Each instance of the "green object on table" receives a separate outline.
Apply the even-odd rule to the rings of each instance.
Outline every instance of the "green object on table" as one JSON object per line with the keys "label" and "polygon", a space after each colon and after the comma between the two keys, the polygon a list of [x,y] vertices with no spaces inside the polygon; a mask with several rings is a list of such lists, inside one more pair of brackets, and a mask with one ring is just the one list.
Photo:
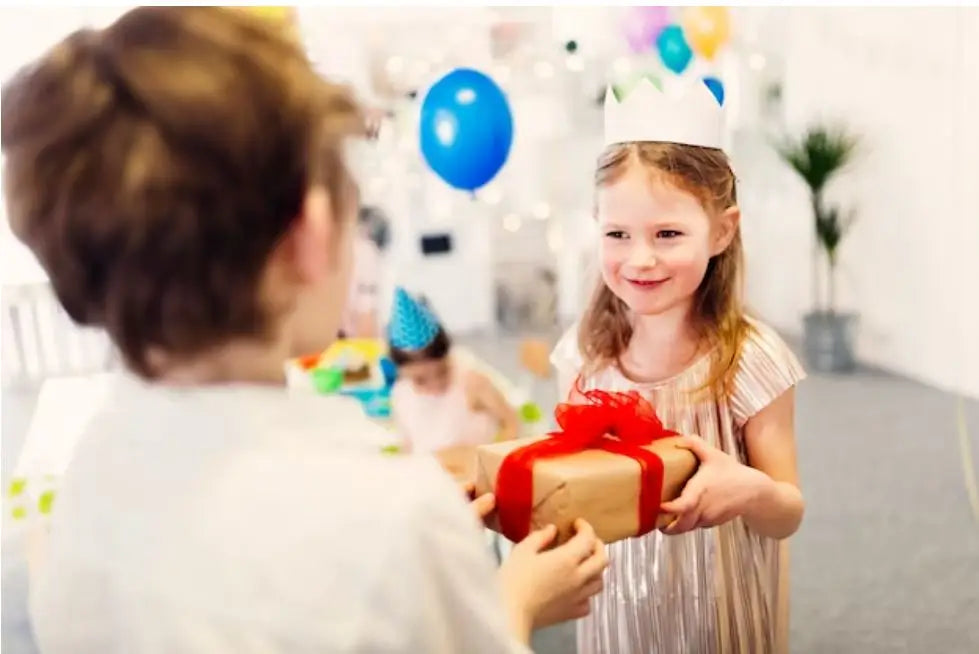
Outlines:
{"label": "green object on table", "polygon": [[27,517],[27,512],[26,508],[22,506],[17,506],[19,507],[14,507],[12,511],[12,515],[13,519],[18,520],[23,519]]}
{"label": "green object on table", "polygon": [[520,407],[520,416],[525,423],[534,423],[538,421],[542,418],[542,412],[539,406],[535,403],[531,402],[527,402]]}
{"label": "green object on table", "polygon": [[23,493],[26,486],[27,480],[22,478],[19,478],[12,480],[9,490],[9,497],[13,498],[18,496]]}
{"label": "green object on table", "polygon": [[312,370],[312,375],[315,388],[318,392],[326,394],[334,393],[342,387],[344,375],[341,369],[334,367],[318,369]]}
{"label": "green object on table", "polygon": [[381,453],[387,455],[394,455],[401,454],[401,447],[396,444],[392,444],[381,448]]}

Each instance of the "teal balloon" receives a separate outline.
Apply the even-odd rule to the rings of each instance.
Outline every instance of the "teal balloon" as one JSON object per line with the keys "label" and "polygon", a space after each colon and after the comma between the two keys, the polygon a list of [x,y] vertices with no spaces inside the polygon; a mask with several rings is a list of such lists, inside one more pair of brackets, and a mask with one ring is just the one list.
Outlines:
{"label": "teal balloon", "polygon": [[703,82],[712,93],[720,106],[724,106],[725,94],[724,86],[720,79],[712,76],[707,76],[703,78]]}
{"label": "teal balloon", "polygon": [[667,69],[676,74],[681,74],[689,65],[693,57],[693,53],[684,35],[682,28],[678,25],[673,24],[664,28],[658,37],[656,43],[660,58]]}

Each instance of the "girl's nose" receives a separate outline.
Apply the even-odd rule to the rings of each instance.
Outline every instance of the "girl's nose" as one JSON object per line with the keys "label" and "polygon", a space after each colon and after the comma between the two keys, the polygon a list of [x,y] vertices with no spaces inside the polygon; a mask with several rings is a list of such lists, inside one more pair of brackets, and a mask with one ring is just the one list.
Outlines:
{"label": "girl's nose", "polygon": [[636,244],[630,251],[627,263],[632,267],[639,268],[651,268],[655,266],[657,262],[654,249],[644,244]]}

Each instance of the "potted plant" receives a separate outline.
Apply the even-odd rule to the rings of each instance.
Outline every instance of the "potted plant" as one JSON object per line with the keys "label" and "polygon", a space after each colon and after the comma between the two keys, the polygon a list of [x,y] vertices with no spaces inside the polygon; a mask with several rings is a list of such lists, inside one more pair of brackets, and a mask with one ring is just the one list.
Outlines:
{"label": "potted plant", "polygon": [[[837,311],[836,285],[839,248],[853,223],[853,213],[828,203],[824,195],[828,183],[851,162],[858,146],[858,139],[844,128],[813,125],[796,138],[787,138],[777,145],[778,153],[804,181],[809,188],[815,235],[815,250],[813,254],[813,308],[804,318],[804,350],[810,368],[822,372],[842,372],[852,370],[855,365],[853,341],[858,317],[855,313]],[[825,275],[826,294],[824,298],[822,279]]]}

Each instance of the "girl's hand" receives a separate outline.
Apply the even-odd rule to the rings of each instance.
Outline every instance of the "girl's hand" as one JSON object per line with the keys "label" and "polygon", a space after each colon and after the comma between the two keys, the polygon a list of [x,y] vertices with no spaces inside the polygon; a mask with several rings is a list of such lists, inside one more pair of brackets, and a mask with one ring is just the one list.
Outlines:
{"label": "girl's hand", "polygon": [[696,455],[700,462],[699,470],[687,483],[680,497],[661,506],[662,511],[676,516],[675,520],[663,529],[664,533],[673,535],[704,527],[711,527],[725,523],[742,514],[775,483],[763,472],[742,464],[728,454],[710,445],[698,436],[686,436],[677,446],[689,450]]}

